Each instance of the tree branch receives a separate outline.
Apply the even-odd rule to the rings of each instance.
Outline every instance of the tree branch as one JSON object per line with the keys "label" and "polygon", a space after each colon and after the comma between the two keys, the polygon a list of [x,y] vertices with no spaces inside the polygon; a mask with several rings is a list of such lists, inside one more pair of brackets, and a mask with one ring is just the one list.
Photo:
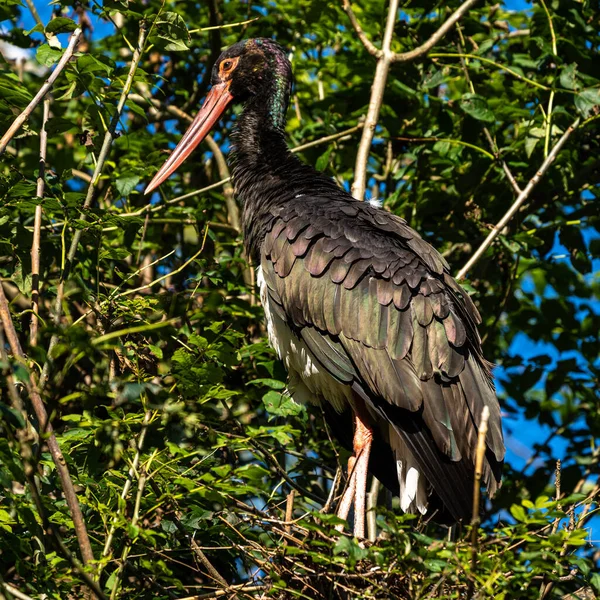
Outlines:
{"label": "tree branch", "polygon": [[73,54],[82,32],[81,28],[77,28],[73,33],[70,38],[68,46],[54,70],[29,104],[15,120],[0,140],[0,155],[3,154],[9,142],[22,125],[28,118],[33,110],[50,90],[58,76],[62,71]]}
{"label": "tree branch", "polygon": [[481,412],[478,433],[475,466],[475,474],[473,486],[473,496],[471,526],[471,579],[469,585],[468,597],[471,598],[473,590],[473,577],[476,572],[478,549],[478,530],[480,522],[480,505],[481,479],[483,471],[483,466],[486,448],[486,438],[490,413],[488,406],[486,405]]}
{"label": "tree branch", "polygon": [[404,63],[413,61],[425,55],[445,36],[455,23],[459,21],[478,0],[466,0],[444,23],[426,42],[417,48],[407,52],[401,53],[394,53],[391,58],[392,62]]}
{"label": "tree branch", "polygon": [[[32,313],[30,327],[30,344],[34,347],[37,343],[39,303],[40,267],[40,247],[42,215],[43,210],[41,204],[37,204],[35,212],[33,238],[31,252],[31,262],[32,288],[31,292],[32,306]],[[47,135],[46,124],[49,118],[50,102],[50,97],[44,98],[43,111],[43,118],[42,125],[39,136],[40,140],[39,167],[37,182],[36,196],[43,199],[45,183],[45,169],[47,146]]]}
{"label": "tree branch", "polygon": [[382,50],[378,49],[368,38],[359,23],[353,11],[349,0],[343,0],[343,9],[346,13],[353,27],[366,50],[372,55],[378,58],[383,54]]}
{"label": "tree branch", "polygon": [[398,0],[390,0],[390,2],[382,46],[381,54],[378,60],[371,90],[370,100],[355,164],[355,178],[351,190],[354,197],[360,200],[364,198],[367,176],[367,165],[371,146],[380,111],[391,60],[391,54],[390,49],[394,26],[398,9]]}
{"label": "tree branch", "polygon": [[464,278],[466,274],[478,261],[502,230],[515,214],[528,197],[535,186],[540,180],[555,159],[561,149],[574,130],[578,127],[581,119],[577,118],[565,132],[553,148],[538,170],[519,195],[513,204],[492,230],[470,259],[458,273],[455,279],[460,280]]}

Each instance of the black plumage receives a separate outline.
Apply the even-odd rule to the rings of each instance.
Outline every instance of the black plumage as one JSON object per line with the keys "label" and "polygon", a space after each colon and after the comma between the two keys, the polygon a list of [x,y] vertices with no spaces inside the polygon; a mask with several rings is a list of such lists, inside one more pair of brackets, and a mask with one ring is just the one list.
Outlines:
{"label": "black plumage", "polygon": [[[393,493],[408,494],[405,508],[424,507],[423,493],[440,500],[444,510],[457,520],[471,513],[478,422],[485,405],[490,412],[483,480],[491,494],[497,489],[504,453],[500,413],[488,362],[484,359],[476,327],[481,318],[473,302],[451,276],[445,259],[400,218],[382,209],[355,200],[332,180],[299,160],[288,150],[283,131],[292,78],[290,65],[282,49],[269,39],[241,41],[223,53],[213,71],[213,91],[204,106],[225,99],[244,102],[244,110],[236,123],[230,160],[236,196],[243,206],[244,239],[248,253],[264,281],[262,292],[271,339],[293,376],[298,396],[307,395],[324,406],[327,419],[344,445],[352,447],[351,411],[355,413],[357,428],[354,438],[355,451],[360,420],[373,434],[369,468]],[[159,185],[180,163],[180,146],[149,187]],[[198,127],[213,117],[211,108],[197,116]],[[184,140],[179,146],[194,145],[208,132],[201,128],[193,143]],[[426,478],[427,486],[418,485],[411,467]]]}

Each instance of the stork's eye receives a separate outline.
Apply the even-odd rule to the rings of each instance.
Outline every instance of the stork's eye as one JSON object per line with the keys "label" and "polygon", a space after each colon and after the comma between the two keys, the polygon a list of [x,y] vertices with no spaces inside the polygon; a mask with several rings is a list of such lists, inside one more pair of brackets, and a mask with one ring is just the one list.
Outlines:
{"label": "stork's eye", "polygon": [[226,59],[221,62],[219,66],[219,73],[221,77],[225,78],[229,78],[237,66],[239,61],[239,57],[235,57],[230,59]]}

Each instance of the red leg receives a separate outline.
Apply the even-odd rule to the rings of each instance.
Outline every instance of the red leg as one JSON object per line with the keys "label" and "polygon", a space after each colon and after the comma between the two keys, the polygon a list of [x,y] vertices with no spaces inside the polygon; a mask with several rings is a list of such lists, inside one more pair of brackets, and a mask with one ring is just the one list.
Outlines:
{"label": "red leg", "polygon": [[354,535],[358,538],[365,538],[366,494],[368,470],[368,466],[372,442],[373,432],[372,428],[357,414],[356,419],[356,427],[354,439],[354,449],[357,459],[355,468],[356,478],[354,528]]}
{"label": "red leg", "polygon": [[[354,456],[351,456],[348,460],[348,474],[349,478],[348,483],[338,507],[337,516],[345,520],[347,519],[349,512],[355,496],[356,482],[355,464],[356,460]],[[344,530],[342,524],[335,527],[340,531]]]}
{"label": "red leg", "polygon": [[354,533],[356,537],[364,538],[365,532],[366,492],[369,459],[373,432],[369,424],[356,412],[355,417],[354,448],[354,456],[350,457],[348,464],[349,481],[348,486],[340,502],[337,514],[341,519],[346,519],[350,510],[350,506],[354,503],[355,512],[354,517]]}

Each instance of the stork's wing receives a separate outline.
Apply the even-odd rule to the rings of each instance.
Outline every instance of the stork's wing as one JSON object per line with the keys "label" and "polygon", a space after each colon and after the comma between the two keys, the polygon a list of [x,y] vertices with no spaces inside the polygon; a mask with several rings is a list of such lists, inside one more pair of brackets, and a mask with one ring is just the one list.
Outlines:
{"label": "stork's wing", "polygon": [[440,498],[457,519],[466,515],[470,509],[478,425],[484,405],[490,412],[483,480],[491,494],[496,488],[504,452],[499,407],[487,362],[483,360],[476,324],[480,319],[474,304],[448,273],[444,259],[400,218],[360,202],[340,202],[334,207],[330,201],[310,197],[301,205],[279,209],[265,238],[261,263],[272,309],[301,337],[319,362],[338,380],[352,386],[374,413],[391,424],[404,441]]}

